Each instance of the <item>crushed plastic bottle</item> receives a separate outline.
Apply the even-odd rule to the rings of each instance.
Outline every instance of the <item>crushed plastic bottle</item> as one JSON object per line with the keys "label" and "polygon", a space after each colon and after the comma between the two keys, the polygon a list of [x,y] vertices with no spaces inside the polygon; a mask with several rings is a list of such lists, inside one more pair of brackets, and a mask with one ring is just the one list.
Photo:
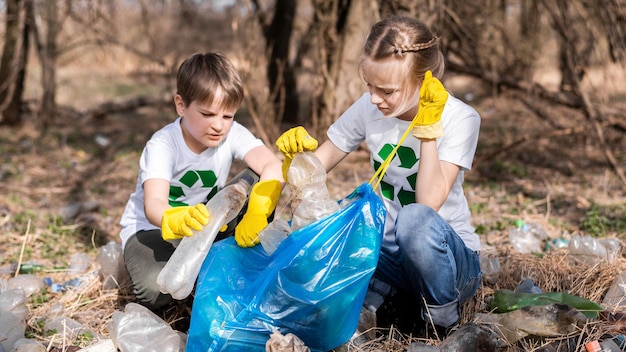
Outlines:
{"label": "crushed plastic bottle", "polygon": [[611,286],[605,295],[603,299],[603,304],[613,306],[626,306],[626,272],[622,272],[621,274],[616,277]]}
{"label": "crushed plastic bottle", "polygon": [[87,271],[91,263],[91,258],[88,254],[79,252],[73,254],[70,258],[70,263],[67,269],[69,273],[77,274],[81,274]]}
{"label": "crushed plastic bottle", "polygon": [[103,284],[103,289],[106,290],[116,289],[125,286],[130,283],[130,277],[125,265],[121,243],[111,241],[100,248],[97,259],[100,264],[100,274]]}
{"label": "crushed plastic bottle", "polygon": [[186,298],[192,291],[201,266],[217,235],[220,228],[236,217],[245,204],[248,192],[254,182],[252,178],[245,174],[238,181],[225,187],[213,196],[206,205],[210,214],[209,223],[200,231],[194,231],[192,236],[183,238],[166,264],[157,277],[157,284],[161,292],[171,294],[174,299],[180,300]]}
{"label": "crushed plastic bottle", "polygon": [[591,265],[595,265],[602,260],[606,260],[610,263],[614,263],[618,256],[621,245],[618,239],[614,238],[595,238],[589,235],[581,236],[578,234],[574,234],[571,239],[568,247],[570,259],[575,262],[582,262]]}
{"label": "crushed plastic bottle", "polygon": [[24,291],[27,297],[40,291],[40,289],[44,288],[45,284],[43,279],[35,275],[31,274],[23,274],[10,278],[7,282],[7,288],[12,289],[20,288]]}
{"label": "crushed plastic bottle", "polygon": [[547,236],[539,224],[534,223],[530,224],[526,224],[523,220],[519,219],[515,221],[515,226],[509,230],[509,239],[514,250],[520,253],[542,253],[542,242]]}
{"label": "crushed plastic bottle", "polygon": [[317,220],[324,218],[340,209],[340,205],[330,197],[326,184],[326,172],[323,165],[313,152],[302,152],[295,155],[288,171],[288,183],[294,196],[291,202],[293,213],[290,225],[286,220],[279,218],[270,223],[258,236],[265,252],[271,255],[282,241],[291,233]]}
{"label": "crushed plastic bottle", "polygon": [[25,337],[26,321],[29,311],[27,305],[27,298],[23,289],[8,289],[0,294],[0,350],[9,351],[13,351],[14,346],[17,341]]}
{"label": "crushed plastic bottle", "polygon": [[129,303],[124,307],[124,312],[116,311],[113,313],[112,320],[109,324],[109,330],[112,339],[121,352],[147,352],[156,350],[164,352],[179,352],[185,346],[181,336],[174,331],[168,324],[147,308],[135,303]]}
{"label": "crushed plastic bottle", "polygon": [[340,209],[338,202],[330,197],[326,184],[327,175],[323,165],[313,152],[302,152],[295,155],[288,171],[288,181],[292,190],[295,194],[292,204],[295,208],[292,220],[292,231],[297,230],[311,223],[335,212]]}

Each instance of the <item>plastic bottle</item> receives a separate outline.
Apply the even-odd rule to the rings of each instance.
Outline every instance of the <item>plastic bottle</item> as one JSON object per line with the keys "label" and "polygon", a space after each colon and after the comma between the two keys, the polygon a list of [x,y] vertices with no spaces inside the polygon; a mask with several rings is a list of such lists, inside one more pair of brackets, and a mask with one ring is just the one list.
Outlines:
{"label": "plastic bottle", "polygon": [[103,289],[106,290],[115,289],[126,286],[131,281],[125,265],[121,243],[112,241],[101,247],[97,257],[97,259],[100,264],[100,274],[103,284]]}
{"label": "plastic bottle", "polygon": [[[42,271],[44,267],[40,264],[32,262],[25,262],[27,263],[22,263],[19,267],[18,273],[21,274],[31,274]],[[11,267],[11,268],[13,272],[17,271],[17,263],[14,263]]]}
{"label": "plastic bottle", "polygon": [[626,306],[626,272],[622,272],[621,274],[617,276],[609,289],[605,295],[603,299],[603,304],[607,305],[616,306]]}
{"label": "plastic bottle", "polygon": [[86,272],[89,267],[91,263],[91,258],[88,254],[79,252],[73,254],[70,258],[70,264],[67,269],[68,272],[76,274],[80,274]]}
{"label": "plastic bottle", "polygon": [[225,187],[212,197],[206,205],[210,213],[209,222],[200,232],[195,231],[192,236],[183,238],[166,264],[157,277],[157,284],[161,292],[171,294],[173,298],[180,300],[185,298],[191,293],[202,264],[214,241],[220,228],[235,218],[243,207],[247,198],[247,194],[254,180],[247,175],[243,175],[237,182]]}
{"label": "plastic bottle", "polygon": [[295,208],[291,226],[294,231],[311,223],[335,212],[340,209],[339,204],[330,197],[326,184],[326,172],[323,165],[313,152],[302,152],[295,155],[288,171],[288,181],[292,190],[295,194],[295,200],[291,203]]}
{"label": "plastic bottle", "polygon": [[541,240],[535,233],[535,231],[531,231],[531,228],[520,219],[515,221],[515,227],[509,230],[509,239],[511,244],[516,251],[522,253],[538,253],[542,252]]}
{"label": "plastic bottle", "polygon": [[270,255],[275,251],[280,244],[290,233],[337,211],[340,207],[338,203],[330,197],[326,184],[326,171],[320,160],[311,152],[302,152],[295,155],[288,171],[288,182],[294,196],[291,202],[291,206],[294,210],[290,225],[286,220],[279,218],[270,223],[259,235],[260,242],[266,252]]}
{"label": "plastic bottle", "polygon": [[616,261],[620,248],[620,242],[615,238],[595,238],[589,235],[581,236],[578,234],[574,234],[571,239],[568,247],[570,258],[576,261],[580,261],[593,266],[601,260],[607,260],[610,264]]}
{"label": "plastic bottle", "polygon": [[26,321],[29,311],[27,305],[27,298],[23,289],[8,289],[0,294],[0,350],[12,351],[14,346],[15,342],[24,337],[26,326]]}

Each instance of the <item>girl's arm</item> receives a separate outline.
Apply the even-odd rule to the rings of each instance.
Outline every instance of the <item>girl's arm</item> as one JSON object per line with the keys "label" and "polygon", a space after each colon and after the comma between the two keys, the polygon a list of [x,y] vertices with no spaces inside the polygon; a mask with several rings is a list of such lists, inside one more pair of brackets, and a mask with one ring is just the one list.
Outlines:
{"label": "girl's arm", "polygon": [[420,160],[416,183],[416,203],[427,205],[438,211],[447,198],[457,176],[460,171],[460,167],[454,164],[444,161],[439,160],[439,156],[437,146],[436,139],[420,139],[421,143],[420,152]]}
{"label": "girl's arm", "polygon": [[315,152],[315,154],[320,160],[324,166],[327,172],[333,168],[342,160],[349,154],[341,150],[333,144],[330,140],[326,140],[321,146],[319,146]]}

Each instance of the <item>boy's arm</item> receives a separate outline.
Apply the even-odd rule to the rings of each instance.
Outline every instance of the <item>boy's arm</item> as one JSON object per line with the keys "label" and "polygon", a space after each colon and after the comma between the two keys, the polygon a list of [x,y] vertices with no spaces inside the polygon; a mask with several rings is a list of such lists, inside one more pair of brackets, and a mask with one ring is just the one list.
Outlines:
{"label": "boy's arm", "polygon": [[148,179],[143,183],[144,193],[144,209],[146,216],[150,223],[156,226],[161,227],[163,213],[170,208],[168,201],[169,190],[170,184],[168,180],[162,179]]}
{"label": "boy's arm", "polygon": [[209,222],[209,212],[204,204],[199,204],[188,206],[171,207],[168,202],[169,186],[169,181],[162,179],[151,179],[144,182],[144,210],[148,219],[153,225],[161,227],[162,238],[166,240],[178,239],[183,237],[192,235],[192,229],[198,231]]}
{"label": "boy's arm", "polygon": [[260,242],[258,235],[268,224],[267,220],[274,210],[280,197],[283,179],[281,162],[270,149],[264,146],[259,146],[251,150],[245,155],[244,160],[248,166],[255,172],[260,175],[260,181],[253,186],[248,202],[248,208],[245,215],[235,229],[235,240],[240,247],[250,247],[254,246]]}

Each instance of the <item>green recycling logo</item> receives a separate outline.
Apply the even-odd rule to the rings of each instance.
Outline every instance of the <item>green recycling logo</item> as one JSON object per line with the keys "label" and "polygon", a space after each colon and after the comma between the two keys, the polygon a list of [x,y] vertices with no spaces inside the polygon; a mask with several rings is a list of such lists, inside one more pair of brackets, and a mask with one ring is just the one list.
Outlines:
{"label": "green recycling logo", "polygon": [[[394,186],[384,181],[384,176],[380,183],[381,192],[382,196],[394,202],[396,196],[402,206],[413,203],[415,203],[415,186],[417,173],[414,173],[406,177],[406,181],[397,192]],[[393,158],[399,160],[399,165],[395,166],[396,168],[411,169],[418,163],[419,159],[416,155],[414,150],[408,147],[400,146],[397,150]],[[392,144],[386,144],[378,151],[378,156],[384,161],[391,153],[396,146]],[[374,169],[376,170],[380,167],[381,163],[375,160],[374,163]]]}
{"label": "green recycling logo", "polygon": [[[189,170],[178,180],[189,190],[199,182],[201,182],[203,188],[213,188],[207,197],[206,202],[218,191],[215,186],[217,179],[215,172],[210,170],[207,171],[203,170]],[[186,195],[185,188],[178,186],[174,186],[170,185],[169,198],[169,204],[174,207],[177,206],[184,206],[188,204],[178,200]]]}

